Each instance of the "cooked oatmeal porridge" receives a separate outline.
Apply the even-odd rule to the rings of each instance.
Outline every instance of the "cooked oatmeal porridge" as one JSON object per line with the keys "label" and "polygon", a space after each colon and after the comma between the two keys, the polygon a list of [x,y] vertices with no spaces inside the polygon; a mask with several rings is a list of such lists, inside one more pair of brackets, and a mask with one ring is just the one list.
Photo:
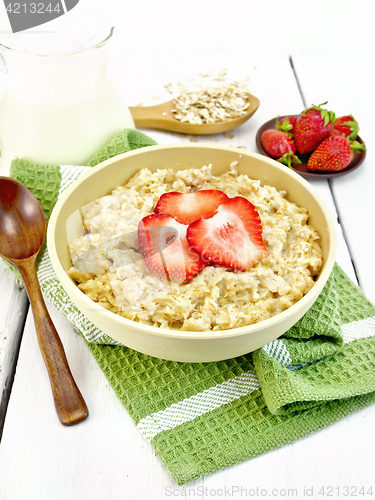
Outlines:
{"label": "cooked oatmeal porridge", "polygon": [[[126,318],[152,326],[193,331],[219,330],[236,328],[256,323],[276,315],[292,306],[310,290],[322,266],[322,255],[317,231],[308,224],[308,211],[287,200],[286,193],[269,186],[261,186],[260,181],[238,174],[236,161],[226,173],[218,177],[212,175],[211,165],[202,168],[176,171],[165,169],[152,172],[146,168],[141,170],[123,186],[116,187],[112,193],[84,207],[84,217],[86,234],[70,243],[70,251],[73,263],[81,261],[81,265],[70,269],[69,274],[87,296],[105,308]],[[229,198],[240,196],[251,202],[259,214],[263,231],[263,241],[267,249],[266,255],[248,270],[242,271],[219,265],[207,265],[187,283],[181,284],[150,274],[139,252],[137,232],[139,222],[145,217],[152,214],[161,195],[168,192],[188,193],[206,189],[223,191]],[[91,244],[94,252],[86,253]]]}

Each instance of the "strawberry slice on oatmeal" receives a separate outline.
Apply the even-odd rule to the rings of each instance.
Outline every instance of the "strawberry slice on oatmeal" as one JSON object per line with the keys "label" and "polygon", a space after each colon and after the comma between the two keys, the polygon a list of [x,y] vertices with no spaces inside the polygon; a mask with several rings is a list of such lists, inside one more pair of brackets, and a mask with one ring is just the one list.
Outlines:
{"label": "strawberry slice on oatmeal", "polygon": [[170,282],[176,282],[180,284],[187,282],[206,266],[206,262],[188,244],[186,237],[187,226],[179,223],[170,215],[160,214],[151,214],[140,221],[138,228],[138,238],[139,248],[147,268],[150,273],[160,278],[165,278]]}
{"label": "strawberry slice on oatmeal", "polygon": [[201,217],[205,218],[209,218],[213,216],[220,204],[228,200],[228,196],[220,190],[200,190],[195,192],[187,193],[171,192],[163,194],[160,198],[154,210],[156,214],[167,214],[173,216],[179,223],[188,225]]}
{"label": "strawberry slice on oatmeal", "polygon": [[208,219],[201,218],[188,226],[187,231],[187,240],[190,246],[206,260],[235,269],[246,271],[265,256],[267,251],[262,238],[262,228],[260,218],[253,204],[243,197],[238,196],[230,199],[219,206],[215,215]]}

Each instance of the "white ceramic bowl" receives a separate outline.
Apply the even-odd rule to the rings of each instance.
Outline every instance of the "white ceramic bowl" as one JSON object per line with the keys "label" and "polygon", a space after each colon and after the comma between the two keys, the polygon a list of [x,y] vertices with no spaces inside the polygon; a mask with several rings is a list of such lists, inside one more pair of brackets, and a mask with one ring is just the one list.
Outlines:
{"label": "white ceramic bowl", "polygon": [[[256,350],[284,333],[301,318],[314,302],[323,288],[332,270],[336,256],[336,234],[333,219],[326,205],[311,185],[298,174],[274,161],[258,154],[224,146],[190,143],[147,147],[117,156],[93,168],[81,177],[62,194],[53,211],[48,225],[47,244],[52,264],[59,280],[73,302],[91,322],[104,332],[122,344],[145,354],[170,360],[188,362],[204,362],[228,359]],[[66,272],[71,266],[66,227],[66,221],[71,214],[86,204],[111,192],[113,188],[124,183],[140,169],[146,167],[153,171],[160,168],[171,168],[175,170],[191,168],[199,168],[212,163],[214,176],[226,172],[233,161],[239,161],[238,171],[280,190],[285,190],[289,200],[308,209],[310,216],[309,223],[318,231],[323,254],[323,266],[320,274],[311,290],[293,306],[276,316],[256,324],[229,330],[200,332],[181,331],[148,326],[127,319],[100,307],[81,292]]]}

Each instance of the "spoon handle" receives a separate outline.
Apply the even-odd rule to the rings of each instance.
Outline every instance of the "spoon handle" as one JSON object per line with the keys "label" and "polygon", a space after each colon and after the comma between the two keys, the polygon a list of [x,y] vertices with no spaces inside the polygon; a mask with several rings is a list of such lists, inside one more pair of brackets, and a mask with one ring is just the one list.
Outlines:
{"label": "spoon handle", "polygon": [[[169,107],[169,103],[163,103],[158,105],[150,106],[143,106],[129,107],[129,108],[136,127],[148,127],[158,129],[168,129],[168,125],[171,126],[170,123],[173,118],[170,111]],[[179,123],[177,120],[173,127],[178,128]]]}
{"label": "spoon handle", "polygon": [[40,288],[35,267],[35,260],[31,259],[22,260],[17,262],[17,266],[23,279],[30,302],[33,313],[34,321],[39,345],[50,380],[54,401],[57,413],[60,420],[64,425],[73,425],[78,423],[85,419],[88,415],[88,410],[85,402],[75,382],[70,370],[62,343],[48,312]]}

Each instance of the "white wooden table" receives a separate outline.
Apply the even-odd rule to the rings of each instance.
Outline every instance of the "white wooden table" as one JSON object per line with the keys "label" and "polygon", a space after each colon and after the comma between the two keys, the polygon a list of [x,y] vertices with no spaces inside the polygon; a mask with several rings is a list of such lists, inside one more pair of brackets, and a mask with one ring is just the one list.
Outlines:
{"label": "white wooden table", "polygon": [[[332,498],[354,496],[355,489],[344,491],[345,486],[368,490],[372,485],[375,496],[374,462],[375,458],[374,436],[375,406],[348,417],[324,430],[264,455],[213,474],[181,488],[176,485],[148,442],[140,435],[131,419],[118,400],[81,338],[74,333],[71,324],[50,305],[49,310],[62,339],[72,371],[89,407],[90,416],[83,424],[70,428],[63,427],[56,416],[47,375],[37,344],[32,318],[24,292],[17,287],[9,270],[0,261],[0,415],[3,428],[0,444],[0,500],[9,500],[151,499],[185,496],[208,498],[239,498],[248,496],[241,488],[254,489],[253,497],[268,496],[291,498],[324,498],[319,492],[322,487],[332,486]],[[189,50],[177,47],[141,48],[131,53],[119,43],[113,47],[110,65],[111,77],[129,105],[155,103],[150,96],[169,99],[163,88],[164,83],[183,81],[201,71],[228,68],[229,74],[236,78],[251,77],[251,90],[261,101],[260,107],[251,120],[233,132],[234,137],[217,136],[194,138],[200,142],[218,143],[245,147],[256,152],[255,139],[256,131],[263,123],[278,114],[297,114],[311,103],[318,104],[327,100],[337,115],[353,113],[361,126],[360,135],[367,143],[367,157],[363,165],[351,174],[330,181],[320,180],[311,182],[325,200],[337,221],[339,240],[338,262],[350,277],[359,284],[371,301],[375,302],[375,270],[374,261],[375,239],[375,139],[372,97],[374,87],[375,58],[359,55],[353,72],[347,70],[347,57],[344,53],[288,52],[276,54],[270,50],[248,49],[244,46],[231,49],[207,48]],[[189,142],[193,137],[148,130],[148,134],[160,143]],[[124,57],[127,64],[118,64]]]}

